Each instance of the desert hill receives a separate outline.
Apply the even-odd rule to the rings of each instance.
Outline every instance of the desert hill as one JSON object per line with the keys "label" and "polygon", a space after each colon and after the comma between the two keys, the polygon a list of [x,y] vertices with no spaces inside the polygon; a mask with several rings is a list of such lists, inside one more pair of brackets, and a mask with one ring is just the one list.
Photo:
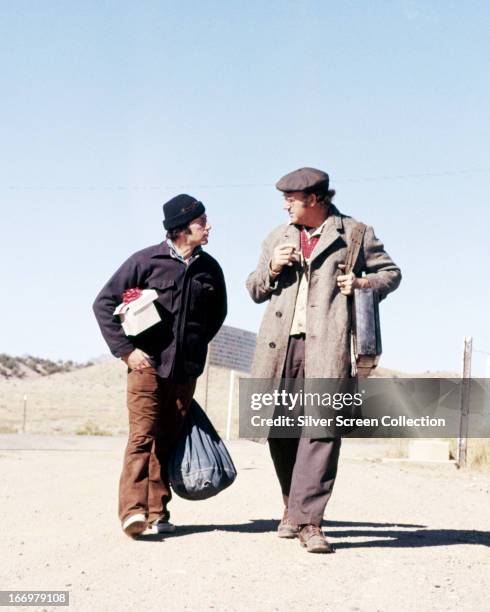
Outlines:
{"label": "desert hill", "polygon": [[[0,380],[0,431],[7,432],[22,431],[25,405],[26,411],[26,431],[33,433],[67,433],[113,435],[124,434],[127,430],[126,393],[126,366],[119,360],[111,359],[100,363],[75,368],[71,371],[62,371],[36,377],[12,378]],[[195,397],[200,404],[205,407],[217,429],[223,434],[226,430],[230,383],[230,371],[226,368],[210,366],[208,371],[199,378]],[[400,377],[459,377],[454,372],[426,372],[422,374],[409,374],[387,369],[379,368],[374,376],[387,378]],[[238,429],[238,385],[236,380],[233,396],[232,417],[232,433],[236,436]],[[243,372],[236,377],[248,377]],[[206,394],[206,380],[208,385]]]}
{"label": "desert hill", "polygon": [[0,353],[0,380],[16,378],[24,379],[29,378],[36,378],[44,376],[48,376],[57,373],[64,373],[69,372],[91,365],[91,363],[81,364],[74,362],[70,360],[66,361],[60,360],[54,361],[29,355],[21,356],[12,356],[5,353]]}
{"label": "desert hill", "polygon": [[[106,362],[91,365],[65,373],[60,372],[47,376],[31,378],[0,380],[0,432],[14,432],[22,430],[24,407],[26,407],[26,431],[33,433],[67,433],[113,435],[124,434],[127,430],[126,391],[126,367],[120,360],[112,359]],[[226,413],[228,404],[229,384],[229,370],[211,366],[208,373],[208,404],[214,405],[210,415],[218,429],[224,431],[226,426]],[[199,379],[196,398],[202,406],[206,404],[205,375]],[[234,396],[234,427],[237,428],[238,418],[238,385],[236,385]]]}

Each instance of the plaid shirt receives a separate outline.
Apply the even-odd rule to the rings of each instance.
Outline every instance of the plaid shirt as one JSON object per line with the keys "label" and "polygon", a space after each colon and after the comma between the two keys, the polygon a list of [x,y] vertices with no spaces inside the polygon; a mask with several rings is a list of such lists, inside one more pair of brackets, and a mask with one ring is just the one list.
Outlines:
{"label": "plaid shirt", "polygon": [[198,257],[202,251],[202,247],[200,246],[196,247],[190,257],[186,260],[179,254],[173,243],[169,238],[166,241],[169,247],[170,251],[170,256],[188,265]]}

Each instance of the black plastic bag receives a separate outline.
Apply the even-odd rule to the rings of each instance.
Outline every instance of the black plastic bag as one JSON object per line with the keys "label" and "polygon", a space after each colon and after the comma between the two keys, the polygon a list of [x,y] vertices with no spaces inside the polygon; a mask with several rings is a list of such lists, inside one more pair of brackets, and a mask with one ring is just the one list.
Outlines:
{"label": "black plastic bag", "polygon": [[178,496],[190,500],[200,500],[212,497],[232,484],[237,474],[234,464],[223,442],[205,413],[197,402],[193,400],[179,440],[169,460],[168,469],[169,482],[173,490]]}

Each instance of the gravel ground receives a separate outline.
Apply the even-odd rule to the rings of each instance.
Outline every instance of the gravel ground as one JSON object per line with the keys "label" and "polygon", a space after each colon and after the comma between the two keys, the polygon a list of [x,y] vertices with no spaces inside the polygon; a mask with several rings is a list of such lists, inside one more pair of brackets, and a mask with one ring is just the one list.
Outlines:
{"label": "gravel ground", "polygon": [[[282,510],[279,493],[266,447],[246,441],[234,441],[229,445],[240,474],[235,485],[212,500],[191,503],[175,497],[172,503],[172,518],[181,527],[176,535],[131,540],[121,532],[116,516],[117,486],[124,440],[115,438],[94,440],[85,437],[69,445],[54,440],[38,451],[34,440],[19,442],[24,450],[9,447],[0,436],[0,477],[3,502],[1,590],[69,589],[71,610],[84,612],[186,610],[260,611],[287,610],[399,610],[487,610],[490,585],[490,475],[459,472],[451,467],[425,467],[352,459],[353,452],[345,452],[324,527],[337,552],[333,555],[308,555],[295,540],[279,540],[274,532]],[[63,610],[68,608],[18,608],[14,610]]]}

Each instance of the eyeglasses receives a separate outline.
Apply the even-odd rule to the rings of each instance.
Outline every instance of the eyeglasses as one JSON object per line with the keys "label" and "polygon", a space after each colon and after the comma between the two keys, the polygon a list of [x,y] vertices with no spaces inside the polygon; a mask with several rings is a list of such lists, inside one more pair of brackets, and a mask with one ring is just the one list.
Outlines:
{"label": "eyeglasses", "polygon": [[204,227],[207,225],[208,221],[206,214],[201,216],[193,220],[192,223],[195,223],[202,227]]}

